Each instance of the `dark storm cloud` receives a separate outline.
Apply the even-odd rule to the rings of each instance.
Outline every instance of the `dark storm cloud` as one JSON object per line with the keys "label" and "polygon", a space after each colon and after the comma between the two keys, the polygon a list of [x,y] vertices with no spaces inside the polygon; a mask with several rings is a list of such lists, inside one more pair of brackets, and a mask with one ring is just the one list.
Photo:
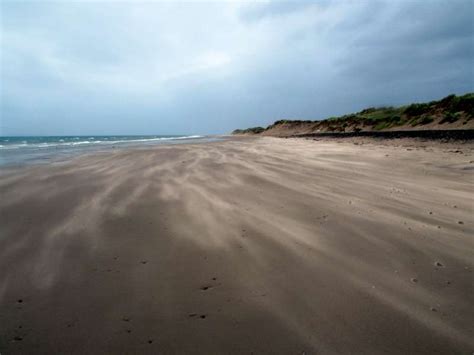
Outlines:
{"label": "dark storm cloud", "polygon": [[348,2],[347,1],[238,3],[165,3],[84,2],[76,3],[2,2],[1,134],[123,134],[223,133],[238,127],[268,124],[279,118],[322,118],[361,109],[368,106],[405,103],[439,98],[448,94],[473,91],[473,1],[390,1]]}

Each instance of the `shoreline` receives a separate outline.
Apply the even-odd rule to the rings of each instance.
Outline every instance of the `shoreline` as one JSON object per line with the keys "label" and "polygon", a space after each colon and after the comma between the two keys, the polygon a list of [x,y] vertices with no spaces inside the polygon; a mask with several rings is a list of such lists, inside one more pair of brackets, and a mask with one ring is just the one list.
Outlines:
{"label": "shoreline", "polygon": [[[132,141],[124,141],[102,144],[96,144],[96,142],[88,142],[92,145],[73,147],[69,146],[61,147],[62,143],[57,142],[60,147],[31,147],[25,146],[22,150],[14,149],[9,149],[7,146],[0,150],[0,169],[18,168],[30,166],[66,162],[77,157],[97,154],[117,152],[121,150],[134,149],[145,149],[164,145],[185,144],[192,144],[212,142],[221,140],[222,136],[210,135],[208,136],[172,136],[174,137],[164,136],[161,138],[144,140],[144,142],[139,143]],[[66,136],[53,136],[43,137],[26,136],[24,137],[6,137],[9,138],[42,138],[56,138],[58,139]],[[143,136],[95,136],[105,138],[116,138],[123,137],[127,138],[134,137],[145,137]],[[86,138],[89,136],[67,136],[69,138]]]}
{"label": "shoreline", "polygon": [[47,164],[67,164],[77,159],[109,154],[113,155],[129,151],[140,150],[146,151],[158,149],[164,146],[195,144],[209,144],[222,142],[230,140],[235,141],[249,141],[258,139],[297,140],[328,142],[333,142],[339,144],[343,143],[362,144],[371,144],[379,146],[420,147],[461,148],[466,147],[474,149],[474,130],[459,130],[449,137],[449,132],[455,130],[447,130],[439,133],[438,136],[430,136],[430,132],[436,132],[438,131],[428,131],[424,137],[416,135],[420,132],[427,132],[427,131],[411,131],[405,136],[406,131],[362,132],[326,132],[285,136],[267,136],[240,134],[234,135],[230,134],[220,135],[202,136],[199,143],[193,140],[170,141],[152,144],[122,145],[106,147],[95,147],[98,149],[82,150],[77,150],[61,156],[52,156],[43,160],[37,160],[16,162],[0,165],[0,177],[2,172],[11,171],[33,167],[43,166]]}
{"label": "shoreline", "polygon": [[0,353],[8,353],[198,353],[287,353],[325,354],[348,353],[471,353],[474,348],[472,328],[474,317],[472,295],[473,250],[472,189],[474,145],[470,143],[399,140],[401,147],[392,140],[352,139],[292,139],[233,137],[213,143],[166,145],[79,156],[63,163],[14,169],[0,175],[0,226],[0,325]]}

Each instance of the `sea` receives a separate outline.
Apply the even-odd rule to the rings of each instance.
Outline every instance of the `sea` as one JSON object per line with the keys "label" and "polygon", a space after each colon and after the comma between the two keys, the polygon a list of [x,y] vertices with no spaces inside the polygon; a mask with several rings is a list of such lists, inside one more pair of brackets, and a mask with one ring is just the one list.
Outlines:
{"label": "sea", "polygon": [[126,147],[140,147],[163,144],[173,144],[206,142],[220,139],[215,137],[195,135],[165,135],[99,136],[92,135],[88,136],[15,136],[0,136],[0,167],[42,163],[67,159],[75,155],[91,152],[96,152]]}

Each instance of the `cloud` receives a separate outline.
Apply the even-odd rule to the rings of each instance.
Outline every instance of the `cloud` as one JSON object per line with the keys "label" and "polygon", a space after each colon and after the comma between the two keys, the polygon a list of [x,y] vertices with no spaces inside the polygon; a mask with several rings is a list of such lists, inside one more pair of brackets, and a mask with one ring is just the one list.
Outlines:
{"label": "cloud", "polygon": [[318,8],[327,5],[328,1],[299,0],[300,1],[265,1],[252,3],[240,11],[240,16],[243,21],[252,22],[259,21],[270,18],[289,15],[300,12],[309,8]]}
{"label": "cloud", "polygon": [[1,43],[1,134],[119,134],[148,133],[153,134],[220,133],[251,125],[266,125],[279,118],[320,118],[382,104],[396,104],[433,99],[452,93],[474,91],[472,66],[474,33],[471,17],[474,4],[470,1],[389,1],[357,2],[327,1],[178,3],[172,2],[1,2]]}

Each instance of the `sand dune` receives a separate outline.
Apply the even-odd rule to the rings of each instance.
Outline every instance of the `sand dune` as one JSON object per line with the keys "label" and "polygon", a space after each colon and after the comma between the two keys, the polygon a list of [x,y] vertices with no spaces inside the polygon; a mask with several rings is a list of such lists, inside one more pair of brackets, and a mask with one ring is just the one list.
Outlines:
{"label": "sand dune", "polygon": [[404,141],[410,147],[372,143],[368,140],[325,141],[267,138],[234,138],[221,142],[123,150],[80,157],[69,162],[5,171],[0,175],[0,354],[31,353],[55,353],[96,354],[112,353],[217,354],[471,354],[474,349],[473,269],[474,265],[473,188],[474,156],[473,145],[418,144]]}

